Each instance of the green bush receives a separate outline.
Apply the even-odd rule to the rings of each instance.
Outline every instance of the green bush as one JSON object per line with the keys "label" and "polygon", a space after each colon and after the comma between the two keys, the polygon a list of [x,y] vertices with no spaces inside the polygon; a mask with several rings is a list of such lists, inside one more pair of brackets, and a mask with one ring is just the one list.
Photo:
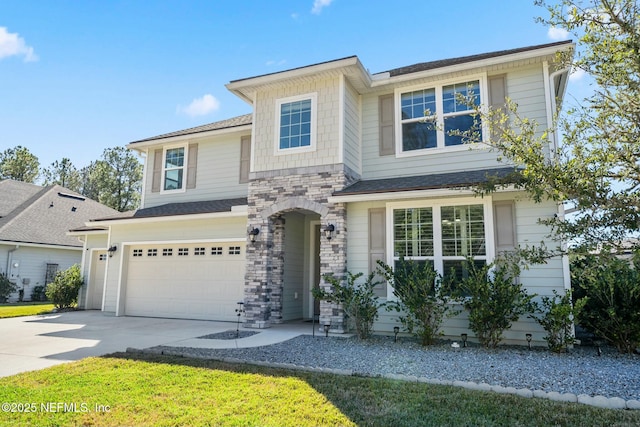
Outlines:
{"label": "green bush", "polygon": [[53,283],[47,285],[46,290],[46,297],[58,308],[67,308],[75,306],[77,302],[78,293],[84,282],[81,273],[80,268],[77,264],[65,270],[58,272],[55,277]]}
{"label": "green bush", "polygon": [[612,344],[622,353],[633,353],[640,345],[640,271],[636,267],[640,266],[640,253],[635,254],[631,262],[603,252],[597,255],[589,255],[584,259],[577,260],[584,268],[573,272],[572,284],[579,288],[583,296],[576,301],[577,319],[579,324],[590,332]]}
{"label": "green bush", "polygon": [[438,336],[442,335],[440,328],[445,315],[454,315],[449,304],[450,300],[448,286],[444,285],[442,278],[439,274],[435,272],[430,264],[400,259],[394,269],[380,261],[378,271],[394,288],[393,294],[398,300],[387,302],[386,307],[388,311],[394,310],[400,313],[399,319],[405,330],[417,337],[424,346],[433,344]]}
{"label": "green bush", "polygon": [[374,292],[374,287],[380,283],[374,281],[374,273],[369,274],[364,283],[357,285],[356,282],[364,273],[353,274],[347,271],[346,284],[342,280],[330,274],[324,276],[325,281],[331,284],[332,291],[328,292],[320,288],[315,288],[311,291],[314,297],[323,300],[340,304],[345,314],[347,323],[349,329],[355,328],[357,334],[360,339],[366,339],[370,337],[373,330],[373,323],[378,317],[378,309],[382,306],[378,302],[378,297]]}
{"label": "green bush", "polygon": [[16,286],[9,280],[7,276],[0,272],[0,302],[6,302],[11,294],[17,290]]}
{"label": "green bush", "polygon": [[467,260],[465,267],[468,275],[462,279],[457,287],[459,299],[464,307],[469,313],[469,326],[484,347],[494,348],[501,342],[504,331],[510,328],[513,322],[517,321],[524,313],[532,311],[531,301],[534,296],[529,294],[523,289],[523,285],[516,280],[520,271],[517,264],[504,260],[498,260],[494,263],[479,267],[471,260]]}
{"label": "green bush", "polygon": [[39,286],[36,286],[32,289],[31,298],[32,301],[38,301],[38,302],[47,300],[46,294],[46,290],[45,286]]}
{"label": "green bush", "polygon": [[543,328],[548,333],[544,338],[552,352],[565,352],[569,346],[575,343],[575,338],[573,334],[573,328],[574,310],[571,298],[571,292],[567,291],[563,295],[559,295],[557,291],[553,290],[553,297],[545,296],[541,297],[541,304],[534,303],[535,311],[530,317],[536,320]]}

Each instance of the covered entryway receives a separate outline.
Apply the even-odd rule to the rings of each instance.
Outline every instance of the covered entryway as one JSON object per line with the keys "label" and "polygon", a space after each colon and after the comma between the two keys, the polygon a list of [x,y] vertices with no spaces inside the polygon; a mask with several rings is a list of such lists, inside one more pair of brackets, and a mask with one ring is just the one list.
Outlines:
{"label": "covered entryway", "polygon": [[87,298],[86,309],[93,309],[102,310],[102,304],[104,291],[105,273],[107,254],[107,252],[103,250],[93,250],[91,257],[91,263]]}
{"label": "covered entryway", "polygon": [[125,305],[124,314],[130,316],[161,317],[191,319],[233,321],[237,319],[237,302],[242,301],[244,296],[245,242],[217,242],[213,243],[181,244],[155,244],[131,246],[128,251],[128,265],[126,278]]}

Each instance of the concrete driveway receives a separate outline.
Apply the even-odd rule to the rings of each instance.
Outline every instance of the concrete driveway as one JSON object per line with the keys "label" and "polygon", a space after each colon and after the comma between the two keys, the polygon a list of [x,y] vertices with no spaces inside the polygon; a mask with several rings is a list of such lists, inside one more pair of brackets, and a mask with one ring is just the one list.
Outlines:
{"label": "concrete driveway", "polygon": [[[236,329],[236,324],[232,322],[224,322],[109,316],[99,311],[78,311],[46,315],[0,319],[0,377],[43,368],[91,356],[98,356],[115,352],[124,351],[129,347],[144,348],[159,345],[180,346],[192,341],[199,336]],[[239,340],[219,344],[228,345]],[[197,340],[201,341],[220,341],[218,340]]]}

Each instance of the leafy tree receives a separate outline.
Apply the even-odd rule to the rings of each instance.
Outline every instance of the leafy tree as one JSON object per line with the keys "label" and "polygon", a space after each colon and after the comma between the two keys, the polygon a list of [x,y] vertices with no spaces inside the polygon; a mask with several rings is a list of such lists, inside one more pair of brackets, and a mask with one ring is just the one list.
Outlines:
{"label": "leafy tree", "polygon": [[123,147],[105,149],[101,159],[91,164],[86,171],[86,180],[82,190],[89,192],[96,192],[98,196],[97,201],[121,212],[137,208],[139,204],[142,178],[142,166],[136,157],[130,151]]}
{"label": "leafy tree", "polygon": [[34,183],[38,177],[39,167],[39,161],[37,157],[30,152],[27,148],[20,146],[7,149],[0,153],[0,179],[8,179],[30,183]]}
{"label": "leafy tree", "polygon": [[60,185],[73,191],[79,192],[81,188],[81,174],[72,163],[70,159],[65,157],[60,161],[55,160],[49,167],[42,170],[43,185],[53,185],[55,184]]}
{"label": "leafy tree", "polygon": [[[640,9],[637,0],[561,0],[550,5],[543,0],[536,0],[537,4],[548,9],[551,16],[547,19],[537,19],[543,24],[564,29],[575,36],[577,47],[576,55],[562,55],[559,59],[564,66],[583,71],[598,84],[592,94],[557,118],[557,122],[545,129],[533,120],[520,115],[516,104],[508,102],[509,115],[497,110],[481,115],[484,122],[489,123],[492,130],[491,145],[499,151],[505,161],[522,167],[517,186],[528,191],[536,201],[547,199],[572,204],[579,213],[574,217],[545,219],[558,240],[573,241],[586,250],[619,243],[626,237],[640,230],[640,56]],[[557,127],[560,131],[558,148],[550,147],[549,136]],[[497,181],[482,190],[491,190],[504,183]]]}

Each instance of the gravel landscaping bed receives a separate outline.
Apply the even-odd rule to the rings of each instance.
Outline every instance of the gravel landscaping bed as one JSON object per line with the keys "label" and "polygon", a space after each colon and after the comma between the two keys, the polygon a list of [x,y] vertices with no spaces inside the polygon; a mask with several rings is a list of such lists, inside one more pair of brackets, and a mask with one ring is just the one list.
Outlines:
{"label": "gravel landscaping bed", "polygon": [[234,331],[230,330],[228,331],[220,332],[197,337],[199,339],[211,339],[226,340],[239,339],[249,337],[259,333],[254,331]]}
{"label": "gravel landscaping bed", "polygon": [[568,354],[554,354],[545,349],[530,350],[525,347],[506,347],[490,350],[475,346],[464,348],[452,348],[451,343],[445,342],[429,347],[422,347],[416,342],[407,338],[399,338],[395,344],[392,337],[375,337],[367,341],[362,341],[355,338],[312,336],[303,335],[282,343],[261,347],[233,349],[211,349],[176,347],[153,347],[152,351],[167,351],[193,357],[219,359],[232,358],[250,361],[285,363],[314,368],[328,368],[350,370],[357,375],[376,376],[390,374],[407,375],[439,380],[458,381],[470,381],[506,387],[525,388],[532,390],[617,397],[627,400],[640,400],[640,356],[618,354],[615,349],[605,347],[599,357],[594,347],[577,347]]}

